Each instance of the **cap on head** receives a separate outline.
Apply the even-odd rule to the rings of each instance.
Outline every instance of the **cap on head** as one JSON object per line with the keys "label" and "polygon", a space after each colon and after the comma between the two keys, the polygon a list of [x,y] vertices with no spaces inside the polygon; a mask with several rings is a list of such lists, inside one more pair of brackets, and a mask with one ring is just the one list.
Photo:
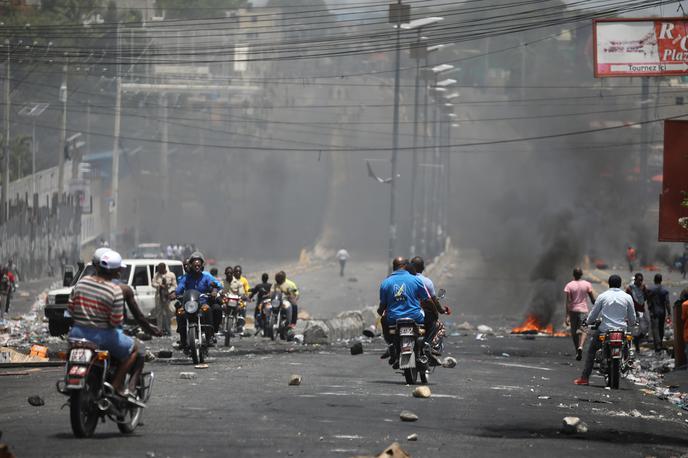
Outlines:
{"label": "cap on head", "polygon": [[109,252],[104,253],[101,257],[98,265],[103,269],[111,271],[126,267],[126,265],[123,261],[121,256],[118,252],[111,250],[107,251]]}
{"label": "cap on head", "polygon": [[100,260],[103,254],[108,253],[106,252],[111,251],[111,249],[107,247],[101,247],[97,249],[96,249],[93,255],[92,260],[93,265],[97,266],[100,265]]}

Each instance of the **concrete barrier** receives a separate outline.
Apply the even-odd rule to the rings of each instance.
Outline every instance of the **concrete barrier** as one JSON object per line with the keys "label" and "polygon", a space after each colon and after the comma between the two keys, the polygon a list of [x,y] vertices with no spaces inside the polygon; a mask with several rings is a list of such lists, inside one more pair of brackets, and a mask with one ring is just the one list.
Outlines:
{"label": "concrete barrier", "polygon": [[370,307],[360,310],[342,312],[333,319],[319,320],[310,320],[305,323],[305,327],[303,332],[305,344],[328,344],[336,341],[349,339],[361,336],[364,329],[376,324],[377,315],[375,309]]}

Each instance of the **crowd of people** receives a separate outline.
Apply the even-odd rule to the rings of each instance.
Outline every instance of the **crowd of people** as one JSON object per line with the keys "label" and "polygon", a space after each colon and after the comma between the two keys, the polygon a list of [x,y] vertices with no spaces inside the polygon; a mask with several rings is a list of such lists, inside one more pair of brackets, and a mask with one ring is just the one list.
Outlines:
{"label": "crowd of people", "polygon": [[[583,273],[580,268],[574,268],[573,279],[563,288],[566,296],[566,323],[570,328],[577,360],[582,360],[585,341],[589,341],[585,364],[581,377],[573,381],[579,385],[587,385],[594,363],[595,355],[601,344],[599,336],[610,329],[626,331],[631,330],[635,352],[640,352],[640,345],[643,340],[651,338],[655,352],[659,354],[666,350],[664,344],[665,326],[671,323],[670,293],[662,284],[663,276],[658,273],[654,275],[653,286],[645,286],[643,274],[639,272],[634,275],[632,282],[622,289],[622,279],[618,274],[611,275],[608,280],[609,288],[595,299],[591,283],[582,279]],[[679,300],[688,315],[688,288]],[[688,337],[688,322],[684,322],[684,334]]]}

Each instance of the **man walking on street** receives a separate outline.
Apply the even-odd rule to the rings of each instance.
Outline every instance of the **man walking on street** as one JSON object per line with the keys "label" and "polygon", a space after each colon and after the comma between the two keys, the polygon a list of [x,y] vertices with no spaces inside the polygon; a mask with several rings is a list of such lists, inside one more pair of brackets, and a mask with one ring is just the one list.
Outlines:
{"label": "man walking on street", "polygon": [[643,282],[644,278],[642,273],[635,273],[634,280],[626,289],[626,293],[632,297],[633,302],[640,329],[637,336],[634,336],[633,340],[636,352],[640,351],[639,345],[641,340],[644,338],[648,331],[649,327],[649,320],[645,308],[648,292],[646,287]]}
{"label": "man walking on street", "polygon": [[665,321],[667,321],[667,317],[671,317],[669,294],[668,290],[662,286],[662,275],[658,273],[654,278],[654,285],[647,289],[648,293],[647,303],[650,315],[651,327],[655,352],[660,353],[663,348],[663,341],[665,329]]}
{"label": "man walking on street", "polygon": [[591,312],[586,320],[586,324],[592,324],[599,318],[601,322],[597,329],[593,332],[589,341],[589,345],[584,368],[580,378],[574,380],[574,384],[579,385],[588,385],[590,375],[592,371],[597,350],[600,349],[602,344],[599,339],[600,335],[605,333],[610,329],[620,329],[625,331],[628,326],[634,326],[636,322],[636,317],[634,308],[633,299],[626,293],[620,289],[622,283],[621,278],[617,275],[610,275],[608,282],[610,288],[599,296],[596,301]]}
{"label": "man walking on street", "polygon": [[167,271],[165,263],[160,262],[156,268],[156,273],[152,280],[152,285],[156,292],[155,299],[155,310],[154,315],[158,324],[164,335],[171,335],[171,323],[172,313],[169,295],[176,290],[177,284],[175,275],[171,272]]}
{"label": "man walking on street", "polygon": [[626,251],[626,255],[629,267],[629,272],[633,272],[634,268],[634,265],[637,258],[637,254],[635,249],[631,246],[629,244]]}
{"label": "man walking on street", "polygon": [[339,262],[340,266],[340,277],[343,277],[346,263],[350,257],[349,253],[345,249],[341,249],[337,252],[336,257]]}
{"label": "man walking on street", "polygon": [[592,285],[587,281],[582,279],[583,271],[579,268],[573,269],[573,280],[566,284],[564,291],[566,295],[566,316],[565,323],[570,329],[576,351],[576,360],[582,360],[582,351],[586,337],[586,333],[581,329],[581,325],[585,322],[588,312],[588,297],[593,305],[595,302],[595,298],[593,294]]}

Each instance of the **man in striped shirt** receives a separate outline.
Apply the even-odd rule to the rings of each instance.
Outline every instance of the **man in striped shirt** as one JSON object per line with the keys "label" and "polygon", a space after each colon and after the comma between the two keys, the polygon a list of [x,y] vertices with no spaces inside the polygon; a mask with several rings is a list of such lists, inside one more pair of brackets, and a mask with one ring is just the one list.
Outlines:
{"label": "man in striped shirt", "polygon": [[74,322],[69,337],[86,339],[94,343],[101,349],[107,350],[120,363],[112,381],[113,388],[121,396],[126,397],[130,394],[124,388],[124,378],[135,362],[137,355],[135,341],[130,337],[125,335],[120,327],[124,318],[124,302],[122,289],[112,281],[118,274],[120,269],[125,267],[119,254],[113,251],[108,251],[101,255],[96,266],[96,274],[92,276],[84,276],[75,286],[68,304],[68,308]]}

